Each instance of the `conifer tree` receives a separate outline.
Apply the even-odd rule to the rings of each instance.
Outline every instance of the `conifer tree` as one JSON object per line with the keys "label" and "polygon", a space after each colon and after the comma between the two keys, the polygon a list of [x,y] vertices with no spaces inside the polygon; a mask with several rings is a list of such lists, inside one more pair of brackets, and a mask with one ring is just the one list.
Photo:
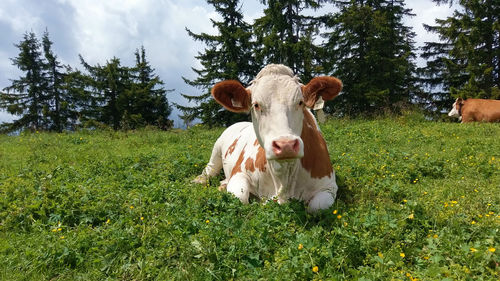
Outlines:
{"label": "conifer tree", "polygon": [[119,101],[125,90],[131,86],[130,71],[128,67],[122,66],[119,59],[114,57],[103,66],[98,65],[94,66],[89,65],[80,55],[81,63],[89,73],[89,81],[92,81],[93,96],[94,100],[93,103],[100,107],[97,112],[96,120],[110,126],[115,130],[120,129],[121,121],[124,112],[121,111]]}
{"label": "conifer tree", "polygon": [[455,97],[470,98],[500,99],[500,93],[500,2],[493,0],[461,0],[457,1],[443,0],[434,0],[437,4],[449,3],[458,5],[452,16],[445,19],[436,19],[435,25],[424,25],[427,30],[439,35],[440,42],[427,42],[423,48],[422,58],[427,59],[427,65],[420,70],[423,82],[429,89],[430,94],[426,97],[426,101],[432,109],[439,111],[448,108]]}
{"label": "conifer tree", "polygon": [[411,98],[417,91],[415,77],[416,66],[414,62],[415,52],[413,39],[415,35],[410,28],[403,24],[403,17],[412,15],[410,10],[404,7],[404,0],[351,0],[347,1],[332,1],[341,11],[329,16],[327,22],[327,27],[332,31],[324,34],[327,41],[324,46],[327,59],[324,64],[328,71],[342,79],[344,85],[343,94],[336,98],[335,103],[326,103],[326,111],[352,115],[365,114],[372,115],[388,111],[392,112],[397,111],[409,104]]}
{"label": "conifer tree", "polygon": [[155,74],[153,69],[147,60],[145,50],[142,45],[140,50],[135,51],[136,64],[134,68],[130,69],[133,81],[130,88],[125,91],[119,100],[120,106],[120,110],[124,112],[122,118],[122,123],[127,125],[130,128],[135,128],[147,125],[153,125],[163,129],[170,129],[173,124],[168,118],[172,110],[166,97],[166,93],[174,91],[163,88],[163,81]]}
{"label": "conifer tree", "polygon": [[228,79],[238,80],[247,85],[256,74],[259,68],[252,55],[253,49],[251,26],[244,21],[239,0],[207,0],[208,4],[212,5],[217,13],[222,17],[222,21],[211,20],[212,24],[217,30],[218,34],[214,35],[203,33],[197,34],[186,28],[188,34],[196,41],[203,42],[207,47],[196,56],[201,65],[200,69],[192,68],[198,77],[192,80],[183,77],[184,81],[188,84],[202,90],[202,94],[198,96],[194,95],[182,94],[188,101],[195,104],[194,106],[183,106],[176,104],[177,108],[183,112],[182,119],[189,120],[196,118],[208,126],[221,125],[226,126],[238,121],[246,120],[249,118],[242,114],[235,114],[225,110],[210,97],[210,90],[214,84],[220,81]]}
{"label": "conifer tree", "polygon": [[136,63],[134,67],[122,66],[120,60],[115,57],[110,60],[103,66],[98,64],[94,66],[90,65],[80,56],[81,63],[89,74],[83,77],[79,72],[72,73],[70,80],[76,86],[73,90],[84,104],[81,109],[87,108],[83,116],[83,120],[94,120],[110,126],[115,130],[122,129],[133,129],[149,125],[157,126],[162,129],[170,129],[173,124],[168,118],[172,111],[165,94],[173,90],[163,89],[163,81],[157,76],[147,60],[144,46],[135,51]]}
{"label": "conifer tree", "polygon": [[47,116],[50,120],[50,129],[60,132],[70,124],[70,118],[75,115],[71,112],[70,105],[68,102],[69,98],[65,92],[64,89],[65,74],[64,69],[68,69],[68,66],[64,67],[58,60],[57,56],[53,53],[52,48],[53,42],[50,40],[48,31],[46,30],[43,35],[42,40],[42,44],[45,61],[44,66],[46,89],[46,96],[48,103],[44,109],[44,116]]}
{"label": "conifer tree", "polygon": [[319,31],[320,21],[320,17],[304,15],[307,10],[314,10],[320,8],[323,1],[315,0],[261,0],[260,2],[266,5],[263,16],[256,20],[253,27],[257,38],[256,58],[262,66],[271,63],[280,63],[289,66],[304,82],[308,82],[312,77],[323,70],[319,62],[320,52],[319,48],[314,44],[314,40]]}
{"label": "conifer tree", "polygon": [[40,50],[40,43],[33,32],[28,32],[24,34],[23,40],[19,44],[15,45],[20,51],[17,57],[11,59],[13,64],[23,72],[23,75],[17,79],[10,80],[12,84],[4,89],[5,93],[0,94],[0,108],[6,109],[9,113],[21,117],[11,123],[4,123],[2,127],[2,131],[13,131],[21,129],[29,129],[33,131],[47,129],[49,125],[47,120],[43,114],[43,108],[49,106],[45,93],[46,85],[46,80],[44,76],[44,64]]}
{"label": "conifer tree", "polygon": [[83,73],[79,69],[74,69],[67,65],[62,85],[62,89],[65,94],[65,98],[62,104],[63,112],[65,115],[67,122],[65,129],[74,129],[90,120],[97,120],[97,116],[99,116],[100,109],[100,105],[92,87],[93,81],[89,76]]}

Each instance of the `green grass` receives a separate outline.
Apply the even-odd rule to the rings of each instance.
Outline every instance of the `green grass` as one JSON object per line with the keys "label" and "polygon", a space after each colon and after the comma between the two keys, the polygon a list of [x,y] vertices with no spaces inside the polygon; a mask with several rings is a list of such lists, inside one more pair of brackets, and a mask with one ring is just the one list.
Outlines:
{"label": "green grass", "polygon": [[222,129],[193,128],[187,131],[164,132],[147,130],[132,132],[88,131],[60,134],[42,133],[0,137],[0,280],[345,280],[500,280],[500,124],[466,124],[429,122],[414,115],[399,118],[374,120],[333,120],[322,125],[340,187],[338,199],[331,209],[315,215],[307,215],[303,203],[295,201],[282,205],[276,203],[243,205],[231,195],[217,191],[218,179],[213,179],[208,187],[191,184],[190,180],[200,173],[209,158],[212,146]]}

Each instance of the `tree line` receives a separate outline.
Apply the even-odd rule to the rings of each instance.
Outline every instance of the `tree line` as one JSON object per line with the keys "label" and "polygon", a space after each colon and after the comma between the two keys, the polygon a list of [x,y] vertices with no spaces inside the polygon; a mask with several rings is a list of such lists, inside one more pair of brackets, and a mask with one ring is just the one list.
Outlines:
{"label": "tree line", "polygon": [[135,51],[135,66],[123,66],[118,58],[114,57],[107,61],[105,65],[89,65],[80,54],[80,59],[84,72],[62,64],[52,49],[53,42],[50,40],[48,31],[44,31],[41,42],[33,32],[26,32],[20,43],[15,45],[19,50],[18,56],[12,59],[12,63],[22,71],[23,75],[17,79],[11,80],[11,85],[2,90],[6,92],[0,93],[0,108],[21,118],[9,123],[3,123],[0,128],[1,133],[22,130],[36,131],[43,130],[60,132],[64,130],[72,130],[79,126],[96,127],[108,126],[115,130],[122,129],[133,129],[146,126],[155,126],[165,130],[173,127],[173,122],[168,119],[172,109],[165,95],[172,90],[166,90],[163,86],[163,81],[155,73],[146,57],[146,52],[143,46]]}
{"label": "tree line", "polygon": [[[200,95],[180,93],[192,106],[175,105],[182,113],[181,118],[187,123],[197,120],[210,126],[222,125],[226,126],[249,117],[226,111],[210,97],[210,89],[217,82],[228,79],[234,79],[248,85],[262,67],[270,63],[280,63],[290,66],[305,85],[313,76],[330,75],[340,78],[344,85],[343,94],[325,104],[325,112],[339,116],[374,116],[387,113],[396,113],[417,106],[437,115],[449,107],[456,97],[500,99],[500,4],[498,0],[432,0],[438,5],[449,5],[455,9],[452,16],[425,25],[426,30],[440,36],[437,42],[426,42],[422,48],[415,47],[413,28],[404,24],[404,18],[414,16],[403,0],[259,0],[264,6],[263,15],[252,23],[245,22],[240,0],[206,0],[221,17],[211,20],[217,34],[196,33],[186,27],[189,37],[206,45],[196,57],[202,67],[192,69],[197,77],[193,79],[183,78],[186,83],[200,90]],[[80,56],[83,72],[61,64],[51,49],[52,44],[46,31],[40,43],[33,33],[27,33],[17,46],[21,53],[11,61],[25,74],[0,93],[0,107],[22,118],[2,126],[3,131],[24,129],[60,131],[83,123],[96,125],[103,124],[116,129],[154,125],[165,129],[173,126],[168,117],[172,109],[166,98],[167,90],[146,59],[144,47],[135,51],[136,65],[129,67],[121,65],[119,58],[113,58],[104,65],[90,65]],[[425,60],[425,65],[419,68],[416,63],[418,58]]]}
{"label": "tree line", "polygon": [[[220,16],[220,20],[212,19],[212,23],[217,31],[217,35],[187,31],[193,39],[205,43],[206,47],[196,58],[201,62],[201,68],[193,69],[197,76],[194,80],[185,79],[186,83],[203,90],[203,95],[181,94],[189,101],[194,102],[195,106],[175,105],[183,112],[182,119],[188,120],[198,119],[209,125],[227,125],[249,117],[224,111],[210,96],[210,89],[215,83],[225,79],[234,79],[248,85],[262,66],[271,63],[282,63],[292,68],[304,84],[316,75],[334,75],[344,82],[343,94],[326,104],[325,112],[341,116],[371,116],[388,113],[397,113],[410,107],[419,106],[431,113],[437,114],[450,107],[456,97],[498,99],[500,80],[500,3],[496,0],[432,0],[437,4],[448,4],[456,8],[452,16],[425,25],[426,30],[439,36],[439,42],[426,42],[420,50],[415,47],[413,28],[404,24],[404,18],[414,16],[403,0],[259,0],[265,6],[263,15],[251,24],[244,21],[239,0],[206,0]],[[424,67],[417,67],[416,61],[419,57],[426,61]]]}

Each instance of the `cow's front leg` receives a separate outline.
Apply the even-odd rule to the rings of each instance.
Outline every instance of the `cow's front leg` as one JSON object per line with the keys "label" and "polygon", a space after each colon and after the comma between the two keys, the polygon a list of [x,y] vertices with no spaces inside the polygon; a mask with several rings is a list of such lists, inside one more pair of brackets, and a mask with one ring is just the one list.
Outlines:
{"label": "cow's front leg", "polygon": [[308,212],[312,213],[317,211],[319,210],[328,209],[334,202],[334,198],[331,192],[327,191],[323,191],[316,193],[313,197],[309,202],[308,208]]}
{"label": "cow's front leg", "polygon": [[196,177],[192,182],[204,185],[207,185],[209,182],[209,178],[218,175],[223,166],[222,162],[222,158],[221,151],[222,141],[220,137],[214,145],[211,156],[210,160],[202,172],[202,174]]}
{"label": "cow's front leg", "polygon": [[227,192],[234,194],[237,198],[239,198],[242,203],[247,204],[248,204],[249,195],[250,191],[250,183],[248,178],[245,174],[241,173],[238,173],[231,177],[227,184]]}

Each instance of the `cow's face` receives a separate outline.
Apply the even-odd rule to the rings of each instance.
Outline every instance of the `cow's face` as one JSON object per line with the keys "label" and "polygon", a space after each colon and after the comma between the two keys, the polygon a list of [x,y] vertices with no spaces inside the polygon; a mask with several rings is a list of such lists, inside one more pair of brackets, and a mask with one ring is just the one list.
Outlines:
{"label": "cow's face", "polygon": [[253,125],[259,142],[266,152],[266,158],[271,160],[276,159],[291,159],[303,157],[304,151],[304,147],[303,142],[300,137],[302,130],[305,104],[300,85],[296,78],[288,76],[282,75],[280,76],[265,76],[255,81],[249,88],[251,92],[251,113]]}
{"label": "cow's face", "polygon": [[217,84],[212,90],[212,94],[217,101],[227,109],[236,112],[246,112],[250,111],[255,132],[260,145],[264,148],[267,160],[281,160],[301,158],[304,154],[304,145],[301,136],[306,106],[311,108],[320,96],[325,100],[333,99],[340,92],[342,85],[338,79],[331,77],[321,77],[315,78],[308,84],[304,86],[300,84],[297,78],[293,76],[289,68],[278,65],[272,65],[263,69],[251,85],[246,89],[237,81],[224,81]]}
{"label": "cow's face", "polygon": [[448,114],[448,116],[452,117],[456,117],[459,118],[460,116],[460,108],[463,104],[463,100],[461,98],[457,98],[451,110]]}

